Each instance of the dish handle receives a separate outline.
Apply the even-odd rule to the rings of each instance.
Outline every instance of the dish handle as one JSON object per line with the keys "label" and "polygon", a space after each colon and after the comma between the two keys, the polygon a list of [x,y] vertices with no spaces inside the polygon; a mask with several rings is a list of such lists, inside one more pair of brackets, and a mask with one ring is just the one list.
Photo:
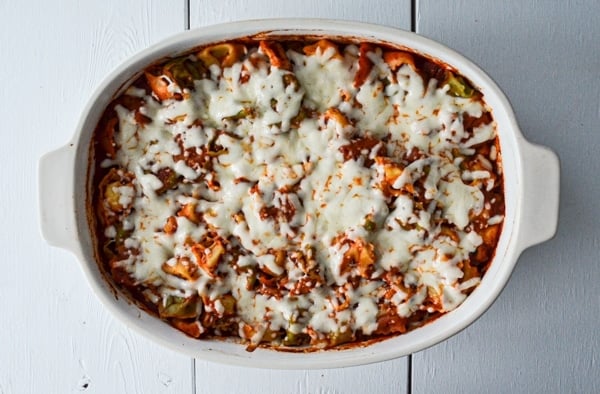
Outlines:
{"label": "dish handle", "polygon": [[560,164],[558,156],[548,148],[523,141],[523,178],[523,203],[521,207],[521,218],[519,238],[519,248],[522,252],[527,248],[551,239],[556,233],[558,222],[560,185]]}
{"label": "dish handle", "polygon": [[42,235],[50,245],[60,247],[75,252],[78,243],[77,230],[74,214],[75,210],[74,203],[74,189],[72,176],[74,165],[75,147],[72,143],[41,156],[38,171],[40,224]]}

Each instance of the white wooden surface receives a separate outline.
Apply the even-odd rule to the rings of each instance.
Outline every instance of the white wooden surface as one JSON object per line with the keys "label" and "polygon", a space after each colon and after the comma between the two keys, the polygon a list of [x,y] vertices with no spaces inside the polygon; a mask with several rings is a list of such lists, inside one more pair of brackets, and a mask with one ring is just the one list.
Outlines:
{"label": "white wooden surface", "polygon": [[[407,357],[395,360],[366,366],[338,369],[303,371],[275,371],[224,366],[198,360],[196,362],[196,385],[198,393],[254,393],[259,394],[267,392],[278,393],[377,393],[405,393],[408,386],[408,362]],[[355,7],[344,6],[348,2],[320,0],[290,1],[257,0],[242,2],[231,0],[220,1],[218,4],[208,0],[190,0],[190,28],[235,20],[274,17],[309,17],[345,19],[379,23],[406,29],[410,29],[411,2],[407,0],[398,1],[388,0],[371,3],[367,1],[357,1]],[[211,382],[207,387],[205,382]]]}
{"label": "white wooden surface", "polygon": [[237,20],[285,17],[323,18],[353,20],[382,24],[407,30],[411,29],[411,0],[389,0],[367,1],[357,0],[351,1],[343,0],[221,0],[217,2],[209,0],[190,0],[190,28]]}
{"label": "white wooden surface", "polygon": [[114,67],[136,51],[185,28],[187,21],[193,27],[240,19],[283,16],[325,17],[367,21],[410,29],[411,0],[362,1],[189,0],[145,0],[123,1],[31,0],[27,2],[0,1],[0,109],[1,129],[0,159],[4,192],[0,194],[0,246],[3,256],[0,280],[0,393],[288,393],[401,393],[409,391],[408,369],[412,367],[411,391],[460,393],[481,392],[598,392],[600,382],[598,326],[600,322],[599,209],[597,198],[599,192],[600,104],[600,3],[590,0],[586,2],[521,2],[512,6],[491,0],[429,2],[417,1],[417,32],[448,44],[479,63],[499,82],[513,102],[523,131],[529,139],[552,147],[561,155],[563,175],[561,222],[556,240],[525,252],[503,295],[477,323],[443,344],[412,356],[412,366],[408,358],[363,367],[314,371],[269,371],[222,366],[181,356],[149,342],[112,319],[90,292],[74,256],[46,245],[38,233],[36,172],[38,156],[69,141],[81,111],[95,86]]}
{"label": "white wooden surface", "polygon": [[518,6],[508,7],[506,2],[492,0],[456,1],[446,0],[442,2],[419,2],[417,32],[438,40],[458,50],[482,66],[501,86],[511,100],[524,134],[531,140],[551,147],[559,154],[562,164],[561,210],[558,233],[554,240],[526,251],[522,256],[505,290],[490,310],[472,326],[450,340],[433,348],[413,355],[413,393],[449,392],[456,393],[600,393],[600,207],[598,203],[600,158],[600,3],[596,1],[519,1]]}
{"label": "white wooden surface", "polygon": [[63,251],[47,246],[39,234],[37,206],[37,161],[42,154],[69,141],[81,112],[93,89],[112,68],[137,51],[162,38],[182,30],[184,25],[182,0],[81,2],[76,0],[52,1],[31,1],[0,1],[0,114],[3,142],[0,146],[0,166],[4,179],[0,201],[2,272],[0,279],[0,393],[67,393],[74,392],[105,393],[190,393],[192,389],[192,363],[190,359],[168,351],[138,336],[113,319],[99,303],[88,287],[74,257]]}

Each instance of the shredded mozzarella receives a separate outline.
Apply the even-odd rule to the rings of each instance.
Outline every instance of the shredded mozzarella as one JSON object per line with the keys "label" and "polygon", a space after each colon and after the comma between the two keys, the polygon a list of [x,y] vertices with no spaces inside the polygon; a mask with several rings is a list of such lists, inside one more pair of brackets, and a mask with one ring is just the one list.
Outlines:
{"label": "shredded mozzarella", "polygon": [[[210,297],[233,294],[239,321],[254,327],[250,340],[257,344],[268,329],[304,333],[310,329],[322,334],[344,335],[347,329],[369,336],[377,331],[382,298],[382,277],[391,272],[400,273],[402,282],[388,301],[402,318],[420,310],[431,310],[434,301],[438,312],[452,311],[466,298],[465,291],[479,283],[479,277],[463,281],[462,265],[483,241],[472,225],[485,208],[485,180],[492,176],[496,147],[487,159],[488,170],[462,170],[462,160],[474,154],[476,145],[495,139],[495,124],[482,125],[469,132],[463,125],[463,116],[479,116],[487,110],[483,101],[450,96],[447,85],[439,86],[435,80],[426,81],[407,63],[392,73],[379,52],[368,54],[376,67],[362,87],[354,87],[356,48],[350,44],[340,58],[330,50],[309,56],[288,49],[292,72],[244,58],[230,67],[211,66],[207,78],[194,81],[193,89],[183,91],[182,98],[158,101],[142,89],[129,88],[128,94],[144,99],[140,110],[150,121],[140,127],[134,112],[120,105],[115,108],[120,126],[114,140],[119,148],[113,162],[135,175],[134,185],[118,187],[120,205],[133,207],[127,218],[131,230],[125,245],[139,251],[118,263],[139,283],[151,283],[162,299],[168,295]],[[213,233],[227,242],[229,256],[214,270],[201,264],[210,253],[201,256],[193,246]],[[259,271],[272,275],[285,290],[277,297],[248,288],[248,280]],[[182,257],[201,266],[195,278],[186,281],[164,271],[163,264],[173,271]],[[306,272],[291,257],[295,251],[311,257],[324,282],[308,281]],[[346,158],[343,151],[358,138],[377,138],[378,143]],[[346,308],[335,293],[353,277],[363,278],[345,292]],[[333,107],[350,123],[343,127],[323,114]],[[349,257],[353,252],[368,262],[369,245],[373,247],[371,267],[367,269]],[[173,188],[157,172],[168,168],[180,182]],[[394,159],[414,151],[421,155],[408,163]],[[504,218],[500,214],[487,218],[486,226],[499,225]],[[211,308],[223,316],[226,304],[218,300]],[[165,223],[174,216],[176,228],[167,235]],[[117,237],[112,225],[103,232],[107,238]],[[386,174],[395,169],[400,173],[390,180]],[[193,213],[182,214],[183,207],[189,204]],[[285,83],[289,75],[294,75],[298,82]],[[420,188],[422,197],[416,198],[414,188]],[[397,167],[392,166],[380,157],[389,158]],[[319,115],[307,116],[305,111],[314,111]],[[304,282],[312,290],[301,291]],[[452,233],[443,232],[450,225]]]}

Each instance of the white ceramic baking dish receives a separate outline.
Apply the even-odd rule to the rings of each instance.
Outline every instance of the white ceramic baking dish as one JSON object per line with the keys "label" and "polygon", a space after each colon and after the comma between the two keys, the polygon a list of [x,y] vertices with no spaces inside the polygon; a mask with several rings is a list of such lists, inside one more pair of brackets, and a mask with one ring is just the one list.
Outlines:
{"label": "white ceramic baking dish", "polygon": [[[65,146],[42,157],[39,164],[41,223],[43,235],[51,245],[65,248],[75,254],[92,289],[106,307],[127,326],[171,349],[199,358],[231,364],[273,368],[329,368],[365,364],[399,357],[424,349],[448,338],[476,320],[496,299],[508,280],[520,254],[526,248],[549,239],[554,235],[557,226],[559,193],[559,162],[557,156],[547,148],[530,144],[522,136],[509,102],[499,88],[482,70],[459,54],[440,44],[412,33],[371,24],[313,19],[276,19],[228,23],[184,32],[149,48],[134,56],[111,73],[97,89],[84,111],[73,139]],[[450,64],[467,77],[481,90],[492,109],[498,128],[505,175],[506,217],[494,260],[481,283],[460,307],[429,324],[403,335],[362,347],[306,353],[289,353],[260,348],[248,353],[243,346],[232,342],[192,339],[158,319],[140,310],[123,296],[116,297],[113,288],[108,284],[93,257],[93,247],[86,211],[86,193],[88,186],[88,172],[89,146],[92,133],[105,107],[127,82],[152,62],[163,57],[175,55],[199,45],[260,33],[267,35],[315,35],[355,37],[403,46]]]}

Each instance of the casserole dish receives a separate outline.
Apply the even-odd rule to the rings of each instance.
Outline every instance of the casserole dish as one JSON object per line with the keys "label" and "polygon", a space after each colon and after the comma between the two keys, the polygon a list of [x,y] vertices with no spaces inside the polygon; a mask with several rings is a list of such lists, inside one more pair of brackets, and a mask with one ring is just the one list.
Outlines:
{"label": "casserole dish", "polygon": [[[498,88],[481,70],[459,55],[436,43],[407,32],[366,24],[316,20],[292,20],[241,22],[210,27],[184,33],[144,51],[117,69],[100,87],[88,105],[78,127],[77,134],[70,145],[44,156],[40,163],[40,184],[43,233],[50,243],[71,250],[79,258],[90,283],[99,297],[115,315],[139,331],[168,346],[194,356],[216,361],[265,367],[304,368],[340,367],[384,360],[408,354],[432,345],[454,334],[476,319],[495,299],[507,281],[520,252],[527,247],[551,237],[555,231],[557,218],[559,170],[557,157],[549,150],[528,144],[520,134],[509,104]],[[460,307],[425,326],[403,335],[365,346],[347,349],[300,354],[288,354],[260,348],[249,354],[237,343],[207,340],[197,341],[187,337],[150,315],[141,312],[124,297],[113,297],[113,290],[95,261],[93,243],[87,215],[89,147],[92,133],[105,107],[120,91],[125,83],[136,77],[140,71],[156,60],[181,53],[191,48],[210,43],[260,34],[261,37],[295,35],[347,37],[402,46],[449,64],[470,80],[483,94],[494,114],[503,158],[505,201],[504,227],[491,265],[481,283]],[[59,173],[72,175],[61,180],[57,179]],[[65,212],[56,211],[56,206],[65,207]]]}

